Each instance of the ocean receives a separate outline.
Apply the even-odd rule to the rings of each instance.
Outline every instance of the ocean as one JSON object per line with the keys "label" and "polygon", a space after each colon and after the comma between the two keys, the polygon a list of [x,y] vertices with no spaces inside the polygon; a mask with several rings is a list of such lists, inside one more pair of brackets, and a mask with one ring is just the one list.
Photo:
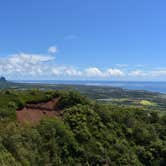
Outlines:
{"label": "ocean", "polygon": [[145,90],[155,92],[166,93],[166,82],[148,82],[130,81],[93,81],[87,81],[89,80],[83,81],[78,81],[64,80],[66,81],[58,80],[27,80],[21,81],[15,80],[15,82],[26,83],[34,83],[51,84],[67,84],[72,85],[72,84],[76,85],[80,85],[103,86],[120,87],[122,87],[121,88],[133,90]]}

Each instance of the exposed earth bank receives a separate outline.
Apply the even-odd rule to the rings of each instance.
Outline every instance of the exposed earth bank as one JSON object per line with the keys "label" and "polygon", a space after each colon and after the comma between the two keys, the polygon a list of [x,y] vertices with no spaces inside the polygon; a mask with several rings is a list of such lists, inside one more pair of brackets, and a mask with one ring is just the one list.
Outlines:
{"label": "exposed earth bank", "polygon": [[53,117],[58,116],[58,117],[62,116],[62,111],[57,110],[56,107],[57,102],[58,104],[59,98],[55,98],[47,102],[42,102],[34,104],[27,104],[23,109],[19,110],[16,111],[17,120],[21,123],[25,123],[29,122],[31,123],[35,123],[41,120],[42,118],[47,117]]}

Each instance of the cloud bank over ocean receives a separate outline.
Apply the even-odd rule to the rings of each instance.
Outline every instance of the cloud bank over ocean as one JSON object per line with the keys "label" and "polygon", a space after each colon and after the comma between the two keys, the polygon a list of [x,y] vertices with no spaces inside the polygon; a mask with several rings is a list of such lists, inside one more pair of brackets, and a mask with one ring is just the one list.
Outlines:
{"label": "cloud bank over ocean", "polygon": [[90,66],[86,68],[82,69],[79,69],[78,66],[74,66],[59,64],[56,63],[56,57],[58,49],[54,46],[50,46],[48,49],[48,53],[46,54],[37,54],[25,53],[23,52],[3,57],[0,58],[0,74],[10,78],[14,78],[25,79],[33,78],[39,79],[43,77],[46,79],[74,79],[72,78],[79,79],[114,79],[135,79],[139,78],[140,79],[153,78],[166,77],[166,69],[157,69],[145,70],[143,69],[143,65],[138,65],[132,68],[128,66],[130,65],[124,64],[115,64],[112,68],[111,66],[107,68],[104,70],[98,67],[94,66]]}

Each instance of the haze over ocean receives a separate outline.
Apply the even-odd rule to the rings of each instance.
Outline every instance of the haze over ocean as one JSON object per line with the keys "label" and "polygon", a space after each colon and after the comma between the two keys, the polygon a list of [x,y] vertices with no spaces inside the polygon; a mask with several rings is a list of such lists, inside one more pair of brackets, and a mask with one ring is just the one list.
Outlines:
{"label": "haze over ocean", "polygon": [[149,82],[151,81],[146,82],[148,81],[97,81],[87,80],[83,81],[69,80],[14,80],[14,82],[27,83],[33,83],[50,84],[69,84],[80,85],[101,86],[120,87],[125,89],[138,90],[145,90],[155,92],[166,93],[166,82],[153,81]]}

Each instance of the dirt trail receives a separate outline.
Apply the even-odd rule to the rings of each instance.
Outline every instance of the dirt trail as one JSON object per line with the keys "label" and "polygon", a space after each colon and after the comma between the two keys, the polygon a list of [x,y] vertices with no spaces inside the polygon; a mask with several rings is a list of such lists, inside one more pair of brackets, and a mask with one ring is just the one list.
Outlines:
{"label": "dirt trail", "polygon": [[55,98],[47,102],[43,102],[35,104],[27,104],[23,109],[19,110],[16,111],[17,119],[20,123],[27,123],[25,122],[35,123],[39,121],[43,118],[46,117],[53,117],[58,116],[58,117],[62,116],[62,112],[58,110],[59,111],[55,110],[55,107],[57,103],[59,100],[59,98]]}

